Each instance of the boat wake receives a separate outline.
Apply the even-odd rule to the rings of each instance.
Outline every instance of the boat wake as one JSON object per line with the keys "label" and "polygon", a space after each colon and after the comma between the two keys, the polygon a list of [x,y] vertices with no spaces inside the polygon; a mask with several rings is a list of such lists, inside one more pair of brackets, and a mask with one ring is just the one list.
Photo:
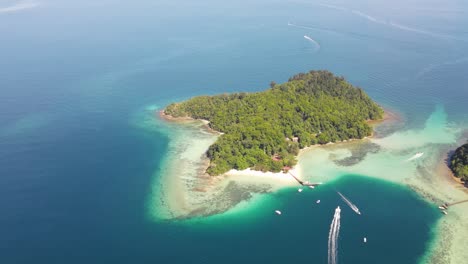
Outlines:
{"label": "boat wake", "polygon": [[374,17],[357,10],[351,10],[350,12],[355,15],[362,17],[372,22],[381,24],[385,24],[385,22],[378,19]]}
{"label": "boat wake", "polygon": [[468,57],[463,57],[455,60],[449,61],[448,61],[437,64],[431,64],[428,66],[419,71],[415,76],[415,79],[419,79],[423,76],[430,72],[434,71],[435,69],[447,66],[455,65],[458,64],[468,62]]}
{"label": "boat wake", "polygon": [[404,31],[411,32],[437,38],[449,38],[459,40],[465,40],[463,39],[459,39],[449,35],[440,34],[429,31],[416,28],[396,23],[391,21],[387,21],[374,17],[359,10],[350,9],[342,6],[338,6],[318,3],[316,5],[331,9],[340,11],[350,13],[354,15],[365,19],[371,22],[389,27],[392,27]]}
{"label": "boat wake", "polygon": [[33,8],[39,5],[40,4],[33,0],[29,1],[18,1],[17,3],[10,6],[4,7],[0,7],[0,13],[7,13],[16,12],[27,9]]}
{"label": "boat wake", "polygon": [[337,257],[338,249],[338,240],[340,228],[340,214],[341,210],[339,206],[335,209],[334,219],[333,217],[333,219],[330,228],[328,242],[328,264],[335,264],[337,263],[338,255]]}
{"label": "boat wake", "polygon": [[328,8],[337,10],[341,11],[345,11],[347,10],[343,7],[333,5],[321,3],[317,3],[316,5]]}
{"label": "boat wake", "polygon": [[354,211],[358,214],[361,215],[361,212],[360,212],[358,207],[354,204],[341,193],[339,192],[337,192],[345,203]]}
{"label": "boat wake", "polygon": [[320,45],[317,41],[306,35],[304,35],[304,37],[307,41],[308,40],[314,44],[316,48],[315,49],[316,51],[320,49]]}
{"label": "boat wake", "polygon": [[408,159],[407,160],[407,161],[411,161],[419,158],[423,156],[424,153],[423,152],[419,152],[417,153]]}

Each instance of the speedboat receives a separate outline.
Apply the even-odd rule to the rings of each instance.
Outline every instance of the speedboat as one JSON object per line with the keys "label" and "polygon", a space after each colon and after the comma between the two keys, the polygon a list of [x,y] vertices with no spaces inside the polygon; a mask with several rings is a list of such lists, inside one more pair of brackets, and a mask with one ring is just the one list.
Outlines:
{"label": "speedboat", "polygon": [[317,200],[316,203],[318,204],[322,201],[319,200]]}
{"label": "speedboat", "polygon": [[279,210],[275,210],[275,212],[277,215],[281,215],[283,213]]}
{"label": "speedboat", "polygon": [[364,243],[367,243],[367,238],[365,236],[363,239]]}
{"label": "speedboat", "polygon": [[303,191],[302,187],[301,189],[300,187],[298,190],[299,193]]}

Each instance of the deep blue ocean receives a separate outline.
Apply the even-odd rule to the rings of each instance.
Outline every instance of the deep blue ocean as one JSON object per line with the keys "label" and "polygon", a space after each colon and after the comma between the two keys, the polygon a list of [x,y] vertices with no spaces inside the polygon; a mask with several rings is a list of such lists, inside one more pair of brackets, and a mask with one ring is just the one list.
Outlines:
{"label": "deep blue ocean", "polygon": [[[339,263],[417,263],[427,250],[432,236],[432,230],[440,215],[439,211],[407,188],[378,180],[350,175],[317,190],[299,195],[296,190],[285,190],[265,196],[265,205],[238,214],[187,221],[156,221],[148,216],[147,204],[153,178],[167,152],[169,138],[165,134],[142,128],[138,123],[149,106],[163,107],[168,103],[199,95],[241,91],[259,91],[268,88],[270,81],[283,82],[296,73],[316,69],[327,69],[361,87],[377,102],[402,114],[405,128],[420,127],[439,104],[443,106],[453,127],[465,127],[468,119],[468,3],[459,0],[439,1],[301,1],[258,0],[246,1],[182,0],[90,1],[62,1],[54,0],[0,1],[0,263],[290,263],[326,263],[328,230],[337,204],[342,207]],[[334,194],[335,187],[352,196],[364,213],[360,219]],[[289,208],[280,218],[270,213],[276,207]],[[367,236],[370,243],[362,244],[362,236]],[[318,207],[316,199],[324,200]]]}

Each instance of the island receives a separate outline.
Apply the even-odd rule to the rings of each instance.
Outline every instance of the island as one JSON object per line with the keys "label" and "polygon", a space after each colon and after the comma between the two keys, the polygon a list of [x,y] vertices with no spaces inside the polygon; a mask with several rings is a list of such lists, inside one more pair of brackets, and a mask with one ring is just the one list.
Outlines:
{"label": "island", "polygon": [[451,160],[449,164],[452,171],[455,177],[459,178],[463,181],[467,182],[468,180],[468,142],[456,149],[454,153],[451,158]]}
{"label": "island", "polygon": [[330,71],[311,71],[306,73],[300,73],[292,77],[286,82],[281,84],[271,83],[269,89],[261,92],[224,94],[212,96],[198,96],[183,102],[169,104],[163,111],[162,115],[173,120],[190,118],[209,121],[208,125],[211,129],[221,133],[216,142],[210,146],[206,153],[209,160],[209,165],[206,172],[211,175],[220,175],[232,169],[239,170],[250,168],[254,170],[276,172],[287,170],[296,164],[296,157],[300,149],[316,144],[323,144],[362,138],[372,135],[372,131],[369,121],[382,119],[384,111],[361,89],[350,84],[342,77],[335,76]]}

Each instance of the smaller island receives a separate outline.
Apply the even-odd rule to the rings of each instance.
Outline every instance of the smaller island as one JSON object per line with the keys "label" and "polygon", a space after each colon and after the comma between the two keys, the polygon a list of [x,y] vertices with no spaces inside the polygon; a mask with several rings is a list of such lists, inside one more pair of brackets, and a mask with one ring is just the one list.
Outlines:
{"label": "smaller island", "polygon": [[454,153],[451,158],[449,165],[455,177],[459,178],[466,183],[468,180],[468,142],[456,149]]}
{"label": "smaller island", "polygon": [[327,71],[312,71],[305,73],[300,73],[292,77],[284,84],[270,83],[271,88],[261,92],[226,94],[211,96],[200,96],[192,98],[184,102],[171,104],[163,110],[162,116],[170,120],[185,119],[189,118],[209,121],[208,125],[211,129],[222,133],[214,144],[210,146],[206,153],[210,163],[206,171],[209,175],[219,175],[227,172],[232,169],[241,170],[249,168],[259,171],[266,171],[277,172],[291,168],[296,164],[296,158],[300,149],[316,144],[323,144],[354,139],[361,139],[372,134],[372,129],[368,121],[383,119],[383,111],[361,88],[355,87],[349,83],[342,77],[338,77]]}

